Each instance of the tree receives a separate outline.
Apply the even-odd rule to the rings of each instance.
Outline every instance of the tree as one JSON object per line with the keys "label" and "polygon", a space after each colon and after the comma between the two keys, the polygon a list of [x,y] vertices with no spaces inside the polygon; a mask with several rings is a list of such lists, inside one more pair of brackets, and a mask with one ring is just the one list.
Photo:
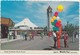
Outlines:
{"label": "tree", "polygon": [[67,25],[65,25],[64,30],[68,33],[70,37],[73,35],[74,29],[75,31],[74,25],[73,25],[68,22],[67,21]]}

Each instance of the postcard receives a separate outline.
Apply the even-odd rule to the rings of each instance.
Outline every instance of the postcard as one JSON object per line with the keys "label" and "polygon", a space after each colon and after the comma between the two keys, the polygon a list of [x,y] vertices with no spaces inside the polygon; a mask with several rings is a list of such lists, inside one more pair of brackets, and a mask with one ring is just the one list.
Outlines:
{"label": "postcard", "polygon": [[19,1],[20,0],[16,1],[11,1],[11,0],[9,1],[5,0],[7,1],[2,1],[0,2],[1,4],[1,9],[0,13],[1,12],[0,16],[1,14],[0,23],[0,41],[1,45],[0,43],[1,50],[0,48],[0,53],[36,53],[34,54],[39,53],[79,53],[79,2],[77,1],[37,1],[39,0],[33,1],[23,1],[25,0]]}

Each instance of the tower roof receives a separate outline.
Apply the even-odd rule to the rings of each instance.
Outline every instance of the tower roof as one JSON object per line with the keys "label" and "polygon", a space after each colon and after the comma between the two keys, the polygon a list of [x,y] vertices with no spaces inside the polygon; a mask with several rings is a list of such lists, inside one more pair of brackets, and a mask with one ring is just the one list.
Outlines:
{"label": "tower roof", "polygon": [[50,6],[47,8],[47,10],[52,9]]}

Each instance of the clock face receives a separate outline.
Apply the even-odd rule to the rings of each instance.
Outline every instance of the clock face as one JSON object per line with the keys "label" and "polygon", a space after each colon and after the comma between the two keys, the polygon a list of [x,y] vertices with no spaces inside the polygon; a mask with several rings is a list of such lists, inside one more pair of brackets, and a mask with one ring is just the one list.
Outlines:
{"label": "clock face", "polygon": [[49,12],[51,12],[51,9],[49,9]]}

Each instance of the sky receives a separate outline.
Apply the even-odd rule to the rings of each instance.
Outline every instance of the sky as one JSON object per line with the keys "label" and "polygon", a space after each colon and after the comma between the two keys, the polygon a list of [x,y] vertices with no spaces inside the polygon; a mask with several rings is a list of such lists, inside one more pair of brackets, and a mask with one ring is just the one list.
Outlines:
{"label": "sky", "polygon": [[62,13],[61,11],[58,16],[59,16],[62,21],[62,25],[64,26],[67,22],[68,20],[70,24],[71,23],[75,25],[79,25],[79,3],[74,1],[70,2],[71,1],[61,1],[63,2],[59,1],[2,1],[1,4],[1,8],[0,6],[1,10],[1,17],[11,18],[10,19],[14,21],[12,22],[18,23],[24,19],[27,18],[29,18],[31,22],[35,24],[40,27],[44,27],[47,26],[47,10],[48,6],[51,6],[52,10],[52,15],[54,15],[54,14],[57,10],[57,6],[59,5],[63,5],[64,8]]}

